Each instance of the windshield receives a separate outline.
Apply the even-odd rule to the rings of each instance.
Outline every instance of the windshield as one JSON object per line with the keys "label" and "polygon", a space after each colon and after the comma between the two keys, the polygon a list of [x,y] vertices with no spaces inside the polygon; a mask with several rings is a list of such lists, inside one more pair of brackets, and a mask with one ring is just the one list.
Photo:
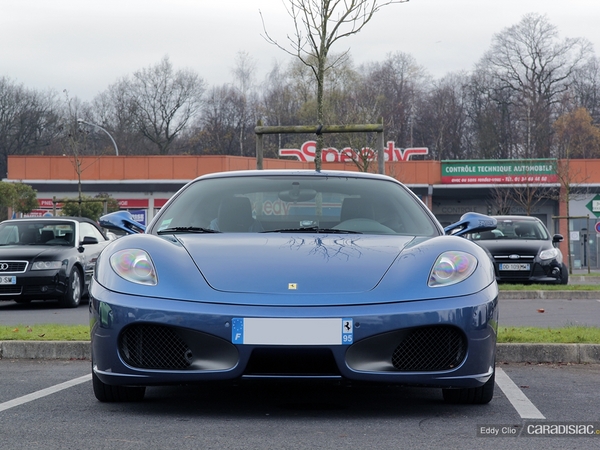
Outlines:
{"label": "windshield", "polygon": [[423,205],[403,186],[395,182],[378,179],[317,175],[265,175],[201,179],[189,185],[161,211],[151,225],[150,233],[250,232],[259,233],[311,232],[393,234],[432,236],[441,234],[434,221]]}
{"label": "windshield", "polygon": [[499,219],[495,230],[472,234],[471,239],[476,240],[510,239],[531,240],[549,240],[549,235],[544,225],[540,222],[531,220],[507,219]]}
{"label": "windshield", "polygon": [[0,225],[0,245],[73,245],[74,239],[74,226],[73,222],[24,221],[20,222],[5,222]]}

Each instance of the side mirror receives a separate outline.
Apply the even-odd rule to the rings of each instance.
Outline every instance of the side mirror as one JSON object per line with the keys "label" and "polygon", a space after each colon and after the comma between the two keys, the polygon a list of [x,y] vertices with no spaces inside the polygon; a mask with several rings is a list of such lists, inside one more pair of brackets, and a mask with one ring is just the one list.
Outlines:
{"label": "side mirror", "polygon": [[145,233],[145,226],[134,220],[132,215],[127,211],[115,211],[117,212],[110,213],[100,217],[99,222],[101,227],[111,230],[118,230],[127,234]]}
{"label": "side mirror", "polygon": [[470,212],[463,215],[459,221],[444,228],[445,234],[450,235],[461,236],[465,234],[486,231],[491,231],[497,227],[497,220],[494,218],[486,215]]}
{"label": "side mirror", "polygon": [[552,240],[552,241],[554,244],[562,242],[564,239],[563,235],[559,234],[554,234]]}
{"label": "side mirror", "polygon": [[81,242],[80,245],[87,245],[94,244],[98,244],[98,239],[94,237],[89,236],[85,236]]}

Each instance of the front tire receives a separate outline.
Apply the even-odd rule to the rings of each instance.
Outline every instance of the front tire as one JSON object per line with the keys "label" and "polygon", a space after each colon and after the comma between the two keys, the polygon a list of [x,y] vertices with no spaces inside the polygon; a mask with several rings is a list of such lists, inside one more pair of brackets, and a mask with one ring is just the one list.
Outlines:
{"label": "front tire", "polygon": [[101,402],[135,402],[142,401],[144,397],[146,388],[145,387],[131,386],[114,386],[103,383],[97,376],[92,368],[92,384],[95,397]]}
{"label": "front tire", "polygon": [[486,383],[480,387],[474,388],[446,389],[442,390],[444,401],[453,404],[487,404],[492,400],[495,386],[495,369],[494,372]]}
{"label": "front tire", "polygon": [[81,302],[82,296],[83,286],[81,274],[79,270],[75,267],[73,267],[67,281],[67,287],[66,291],[63,296],[59,301],[60,307],[71,308],[75,308],[79,306]]}
{"label": "front tire", "polygon": [[561,275],[560,284],[563,285],[567,285],[568,283],[569,275],[567,267],[564,263],[562,263],[561,268]]}

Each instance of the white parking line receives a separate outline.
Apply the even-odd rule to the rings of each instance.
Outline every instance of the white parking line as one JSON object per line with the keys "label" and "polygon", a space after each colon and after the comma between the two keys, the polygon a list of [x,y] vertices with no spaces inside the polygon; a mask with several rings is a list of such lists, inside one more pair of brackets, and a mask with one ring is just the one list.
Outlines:
{"label": "white parking line", "polygon": [[0,404],[0,412],[4,411],[17,406],[27,403],[52,394],[71,387],[91,380],[91,373],[81,377],[43,389],[9,401]]}
{"label": "white parking line", "polygon": [[[502,369],[496,367],[495,382],[502,391],[519,414],[524,419],[545,419],[545,416],[541,413]],[[43,389],[35,392],[0,404],[0,412],[38,399],[83,383],[91,380],[91,373],[84,376]]]}
{"label": "white parking line", "polygon": [[523,419],[545,419],[545,417],[525,395],[521,390],[502,369],[496,367],[495,381],[500,388],[521,417]]}

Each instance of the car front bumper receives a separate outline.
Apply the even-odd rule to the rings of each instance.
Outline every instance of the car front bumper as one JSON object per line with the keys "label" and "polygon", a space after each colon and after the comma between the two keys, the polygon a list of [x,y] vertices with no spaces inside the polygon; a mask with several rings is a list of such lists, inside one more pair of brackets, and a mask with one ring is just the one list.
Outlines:
{"label": "car front bumper", "polygon": [[20,274],[16,274],[16,284],[10,284],[0,285],[0,301],[4,300],[25,301],[34,300],[57,299],[64,295],[67,287],[66,277],[63,270],[43,270],[39,271],[30,271]]}
{"label": "car front bumper", "polygon": [[530,270],[510,271],[501,270],[502,262],[495,261],[495,268],[497,276],[497,280],[500,282],[511,282],[546,283],[561,283],[561,271],[566,269],[562,265],[555,260],[544,261],[536,260],[530,264]]}
{"label": "car front bumper", "polygon": [[[315,307],[263,307],[181,301],[116,294],[93,282],[90,294],[90,311],[93,369],[102,382],[111,385],[158,385],[201,382],[213,380],[268,379],[339,379],[407,385],[446,387],[478,387],[487,381],[494,371],[498,309],[498,290],[495,284],[474,295],[442,299],[357,306]],[[320,332],[310,326],[318,323],[338,320],[353,327],[349,342],[301,342],[236,343],[235,323],[245,317],[249,323],[269,324],[276,317],[279,323],[289,318],[294,326],[306,324],[306,341]]]}

